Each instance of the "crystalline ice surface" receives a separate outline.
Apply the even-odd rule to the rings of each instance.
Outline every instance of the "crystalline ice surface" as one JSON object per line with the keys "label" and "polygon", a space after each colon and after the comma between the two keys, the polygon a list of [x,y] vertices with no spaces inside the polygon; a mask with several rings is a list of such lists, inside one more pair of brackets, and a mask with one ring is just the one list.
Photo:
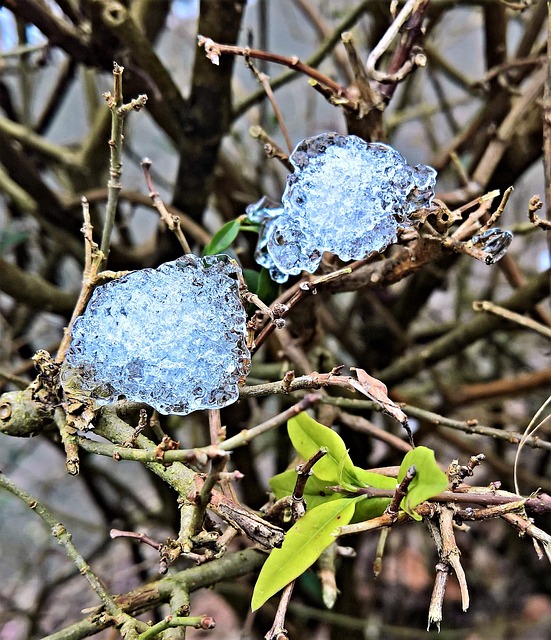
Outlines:
{"label": "crystalline ice surface", "polygon": [[488,229],[481,234],[473,237],[472,244],[483,244],[482,249],[485,254],[484,260],[486,264],[491,265],[496,263],[506,254],[513,237],[512,232],[495,227]]}
{"label": "crystalline ice surface", "polygon": [[239,297],[236,276],[240,270],[237,264],[226,256],[211,256],[204,258],[187,255],[177,260],[163,264],[159,268],[139,270],[96,288],[83,315],[76,320],[72,332],[72,342],[62,374],[62,384],[84,388],[100,404],[111,402],[122,396],[129,400],[149,404],[163,414],[187,414],[198,409],[217,408],[233,403],[238,398],[238,382],[248,371],[249,354],[246,344],[246,314]]}
{"label": "crystalline ice surface", "polygon": [[262,223],[256,257],[259,263],[270,269],[273,278],[279,282],[285,281],[289,275],[297,275],[303,270],[313,273],[319,265],[324,251],[335,253],[344,261],[364,258],[376,252],[380,252],[397,240],[398,225],[410,225],[408,216],[419,208],[430,206],[434,193],[436,170],[426,165],[411,166],[393,147],[380,143],[367,143],[358,137],[327,133],[301,141],[289,158],[295,169],[288,177],[281,208],[265,207],[262,201],[248,208],[248,215],[252,222]]}

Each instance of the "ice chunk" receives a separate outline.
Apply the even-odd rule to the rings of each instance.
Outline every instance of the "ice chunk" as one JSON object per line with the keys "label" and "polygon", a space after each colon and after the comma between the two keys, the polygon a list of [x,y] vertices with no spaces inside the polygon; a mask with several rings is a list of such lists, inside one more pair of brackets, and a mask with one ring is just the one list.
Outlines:
{"label": "ice chunk", "polygon": [[238,382],[248,372],[249,354],[246,344],[246,312],[240,300],[236,275],[241,271],[235,261],[223,255],[200,258],[187,254],[178,260],[166,263],[155,269],[140,270],[96,288],[83,315],[76,319],[72,332],[72,341],[61,376],[63,386],[70,389],[76,385],[88,391],[99,405],[111,402],[122,396],[130,400],[149,404],[163,414],[186,414],[199,409],[224,407],[238,399]]}
{"label": "ice chunk", "polygon": [[512,232],[495,227],[488,229],[481,234],[475,236],[471,239],[473,244],[483,244],[482,249],[485,254],[484,262],[489,265],[495,264],[505,255],[513,238]]}
{"label": "ice chunk", "polygon": [[278,204],[273,202],[265,196],[260,201],[247,207],[247,215],[250,221],[260,225],[259,233],[259,237],[255,251],[255,259],[258,264],[268,269],[273,280],[279,283],[283,283],[287,281],[289,276],[278,268],[268,252],[268,232],[274,219],[283,213],[284,209]]}
{"label": "ice chunk", "polygon": [[344,261],[364,258],[376,252],[380,252],[397,240],[398,225],[412,224],[409,215],[420,208],[430,206],[434,193],[436,170],[426,165],[411,166],[394,148],[382,143],[367,143],[358,137],[327,133],[303,140],[289,157],[296,170],[287,177],[287,185],[282,197],[282,207],[265,206],[262,201],[247,208],[250,220],[262,224],[256,254],[257,262],[270,269],[273,278],[279,282],[285,281],[289,275],[296,275],[304,270],[312,273],[318,268],[324,251],[335,253]]}

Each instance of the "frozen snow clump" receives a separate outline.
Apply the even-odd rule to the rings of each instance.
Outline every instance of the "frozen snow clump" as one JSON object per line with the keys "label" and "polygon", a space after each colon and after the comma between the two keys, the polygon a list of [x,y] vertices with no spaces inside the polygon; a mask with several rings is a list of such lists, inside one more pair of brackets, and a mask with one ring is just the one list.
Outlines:
{"label": "frozen snow clump", "polygon": [[246,313],[240,299],[238,283],[235,277],[240,271],[239,266],[225,255],[199,257],[187,255],[154,269],[139,270],[96,288],[83,315],[76,319],[72,332],[72,341],[62,373],[62,385],[69,390],[76,386],[85,390],[100,404],[111,402],[123,395],[127,400],[147,403],[163,414],[186,414],[199,409],[224,407],[238,399],[238,381],[248,373],[249,353],[246,344]]}
{"label": "frozen snow clump", "polygon": [[436,171],[431,167],[423,165],[411,166],[394,148],[382,143],[368,143],[355,136],[345,136],[334,133],[326,133],[301,141],[289,158],[296,170],[288,176],[280,207],[261,201],[247,208],[249,220],[262,224],[256,252],[256,261],[270,270],[273,279],[284,283],[290,275],[297,275],[304,270],[312,273],[318,268],[324,251],[335,253],[344,261],[363,258],[375,252],[380,252],[397,240],[398,225],[410,225],[409,215],[420,208],[430,206],[434,193]]}

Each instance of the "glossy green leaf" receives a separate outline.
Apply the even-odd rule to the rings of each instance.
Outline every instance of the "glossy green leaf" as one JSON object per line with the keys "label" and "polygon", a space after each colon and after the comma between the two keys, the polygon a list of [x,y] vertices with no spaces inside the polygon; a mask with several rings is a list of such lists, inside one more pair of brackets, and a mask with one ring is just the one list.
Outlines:
{"label": "glossy green leaf", "polygon": [[216,233],[211,240],[205,247],[202,254],[202,256],[219,254],[226,250],[233,242],[236,238],[240,230],[241,222],[239,218],[237,218],[223,225]]}
{"label": "glossy green leaf", "polygon": [[305,411],[288,420],[288,432],[294,448],[306,462],[323,447],[327,450],[327,454],[314,465],[313,470],[316,477],[329,483],[338,484],[342,482],[346,485],[357,485],[354,473],[354,466],[348,454],[345,443],[335,431],[319,423],[309,416]]}
{"label": "glossy green leaf", "polygon": [[272,550],[258,577],[253,594],[251,605],[253,611],[262,606],[268,599],[309,568],[329,545],[335,541],[335,534],[338,528],[349,523],[354,513],[356,503],[362,497],[350,499],[344,498],[327,502],[306,513],[304,517],[297,521],[287,533],[281,548]]}
{"label": "glossy green leaf", "polygon": [[404,478],[409,468],[414,465],[416,469],[416,474],[408,488],[407,494],[402,501],[400,507],[416,520],[421,520],[421,518],[414,510],[416,506],[433,497],[448,487],[448,480],[446,475],[438,466],[435,460],[434,451],[424,446],[419,446],[407,453],[401,464],[398,476],[398,483]]}
{"label": "glossy green leaf", "polygon": [[[327,483],[312,475],[307,480],[303,496],[309,511],[327,501],[342,498],[342,495],[329,490],[328,488],[332,483]],[[288,470],[271,478],[269,482],[272,491],[278,500],[284,497],[292,495],[296,483],[297,475],[294,470]]]}

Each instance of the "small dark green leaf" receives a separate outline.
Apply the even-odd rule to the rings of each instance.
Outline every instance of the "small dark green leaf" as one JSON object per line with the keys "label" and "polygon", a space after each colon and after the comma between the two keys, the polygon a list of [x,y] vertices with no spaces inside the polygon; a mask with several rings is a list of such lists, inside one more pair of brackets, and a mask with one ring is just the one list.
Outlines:
{"label": "small dark green leaf", "polygon": [[27,241],[30,236],[30,232],[25,230],[7,229],[7,230],[0,232],[0,255],[2,255],[10,250]]}
{"label": "small dark green leaf", "polygon": [[422,519],[414,510],[416,506],[445,490],[448,486],[448,480],[446,474],[441,471],[435,460],[434,451],[424,446],[419,446],[407,453],[402,462],[398,475],[398,483],[404,478],[409,468],[414,465],[416,469],[416,474],[409,486],[407,493],[401,503],[401,508],[417,521]]}
{"label": "small dark green leaf", "polygon": [[271,279],[268,268],[261,268],[256,294],[268,306],[278,297],[279,289],[278,284]]}
{"label": "small dark green leaf", "polygon": [[202,254],[203,256],[210,255],[215,255],[223,252],[233,243],[239,232],[241,224],[241,220],[238,218],[231,221],[222,226],[205,247]]}
{"label": "small dark green leaf", "polygon": [[253,611],[259,608],[273,595],[309,568],[329,545],[335,541],[335,534],[340,527],[349,523],[354,513],[356,502],[362,498],[349,499],[342,498],[327,502],[307,512],[305,516],[298,520],[287,533],[281,548],[272,550],[258,577],[253,594],[251,605]]}
{"label": "small dark green leaf", "polygon": [[258,290],[260,272],[250,269],[243,268],[243,273],[248,291],[256,293]]}

